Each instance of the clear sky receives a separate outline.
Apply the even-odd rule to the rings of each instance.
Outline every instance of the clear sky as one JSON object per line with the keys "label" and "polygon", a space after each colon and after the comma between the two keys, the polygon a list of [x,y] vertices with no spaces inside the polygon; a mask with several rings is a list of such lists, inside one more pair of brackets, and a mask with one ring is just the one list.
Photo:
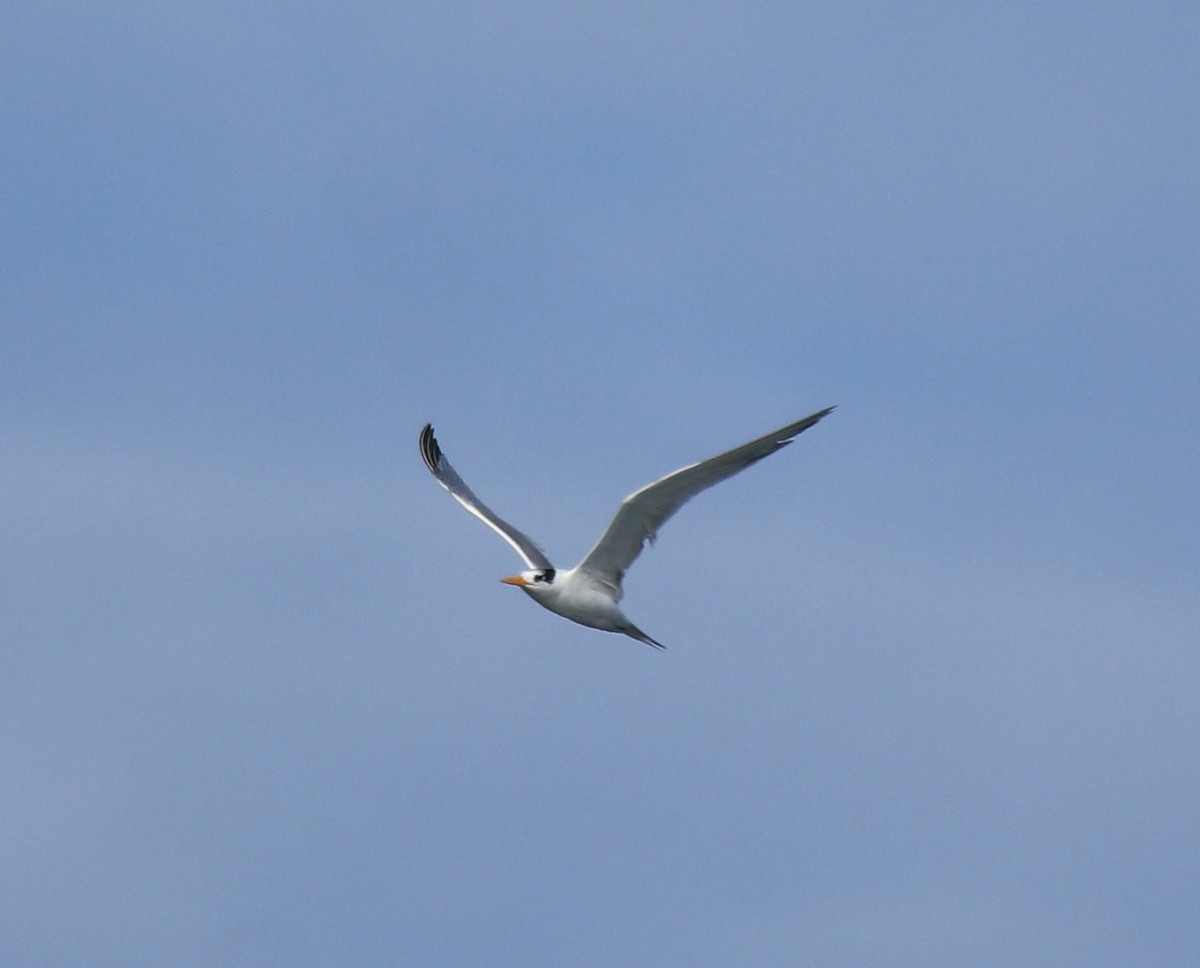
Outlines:
{"label": "clear sky", "polygon": [[[6,4],[0,18],[0,963],[16,966],[889,966],[1162,966],[1191,964],[1200,948],[1200,58],[1200,9],[1193,3],[184,3]],[[418,458],[416,434],[430,420],[454,465],[487,501],[570,567],[599,534],[622,496],[659,475],[834,403],[839,410],[788,448],[686,506],[627,576],[626,613],[669,651],[568,624],[496,580],[521,567],[514,553],[438,488]]]}

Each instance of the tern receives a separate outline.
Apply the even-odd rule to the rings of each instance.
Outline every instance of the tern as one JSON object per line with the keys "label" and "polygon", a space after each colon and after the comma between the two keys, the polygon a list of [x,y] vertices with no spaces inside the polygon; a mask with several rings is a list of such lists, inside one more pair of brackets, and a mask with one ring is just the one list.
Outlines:
{"label": "tern", "polygon": [[832,406],[735,448],[680,469],[626,496],[606,531],[578,565],[568,570],[556,569],[541,548],[526,535],[490,510],[468,487],[446,459],[428,423],[419,434],[419,448],[425,464],[440,484],[467,510],[503,537],[523,559],[528,570],[500,581],[520,588],[541,606],[579,624],[596,629],[621,633],[660,650],[666,647],[631,623],[618,606],[623,594],[622,584],[625,573],[641,552],[647,539],[653,543],[661,526],[690,498],[779,450],[834,410]]}

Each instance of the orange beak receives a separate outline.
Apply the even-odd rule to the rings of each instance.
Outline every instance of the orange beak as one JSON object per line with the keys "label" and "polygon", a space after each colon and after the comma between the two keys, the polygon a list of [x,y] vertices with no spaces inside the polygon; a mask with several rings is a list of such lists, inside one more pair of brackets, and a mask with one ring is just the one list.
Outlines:
{"label": "orange beak", "polygon": [[528,583],[522,576],[513,576],[511,577],[502,578],[500,582],[520,587],[525,587]]}

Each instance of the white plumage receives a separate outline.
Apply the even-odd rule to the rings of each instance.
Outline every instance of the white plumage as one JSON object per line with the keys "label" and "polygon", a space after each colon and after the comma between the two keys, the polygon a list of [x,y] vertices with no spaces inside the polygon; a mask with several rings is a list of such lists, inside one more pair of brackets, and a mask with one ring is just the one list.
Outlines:
{"label": "white plumage", "polygon": [[464,507],[503,537],[524,560],[528,570],[501,581],[520,587],[543,607],[585,626],[622,633],[661,650],[664,646],[637,628],[619,609],[624,574],[640,553],[646,540],[653,541],[659,528],[690,498],[784,447],[799,434],[816,424],[835,408],[830,407],[731,450],[680,469],[644,487],[625,498],[607,530],[579,564],[570,570],[556,570],[544,552],[527,536],[486,507],[456,473],[440,449],[431,425],[425,425],[418,439],[423,460],[440,484]]}

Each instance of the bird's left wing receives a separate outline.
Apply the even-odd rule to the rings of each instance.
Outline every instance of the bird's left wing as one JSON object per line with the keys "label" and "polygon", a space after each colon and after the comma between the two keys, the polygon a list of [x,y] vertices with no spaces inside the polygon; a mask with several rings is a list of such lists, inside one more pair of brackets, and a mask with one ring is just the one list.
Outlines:
{"label": "bird's left wing", "polygon": [[419,444],[421,455],[426,465],[438,481],[461,505],[503,537],[518,553],[530,569],[552,569],[552,564],[542,550],[526,535],[490,510],[471,490],[459,476],[445,458],[434,435],[432,426],[428,423],[420,433]]}
{"label": "bird's left wing", "polygon": [[787,445],[796,436],[817,423],[835,408],[830,407],[726,452],[680,469],[640,489],[625,499],[607,530],[576,568],[607,585],[619,595],[624,572],[640,554],[646,540],[653,542],[658,530],[681,506],[698,493],[724,480]]}

